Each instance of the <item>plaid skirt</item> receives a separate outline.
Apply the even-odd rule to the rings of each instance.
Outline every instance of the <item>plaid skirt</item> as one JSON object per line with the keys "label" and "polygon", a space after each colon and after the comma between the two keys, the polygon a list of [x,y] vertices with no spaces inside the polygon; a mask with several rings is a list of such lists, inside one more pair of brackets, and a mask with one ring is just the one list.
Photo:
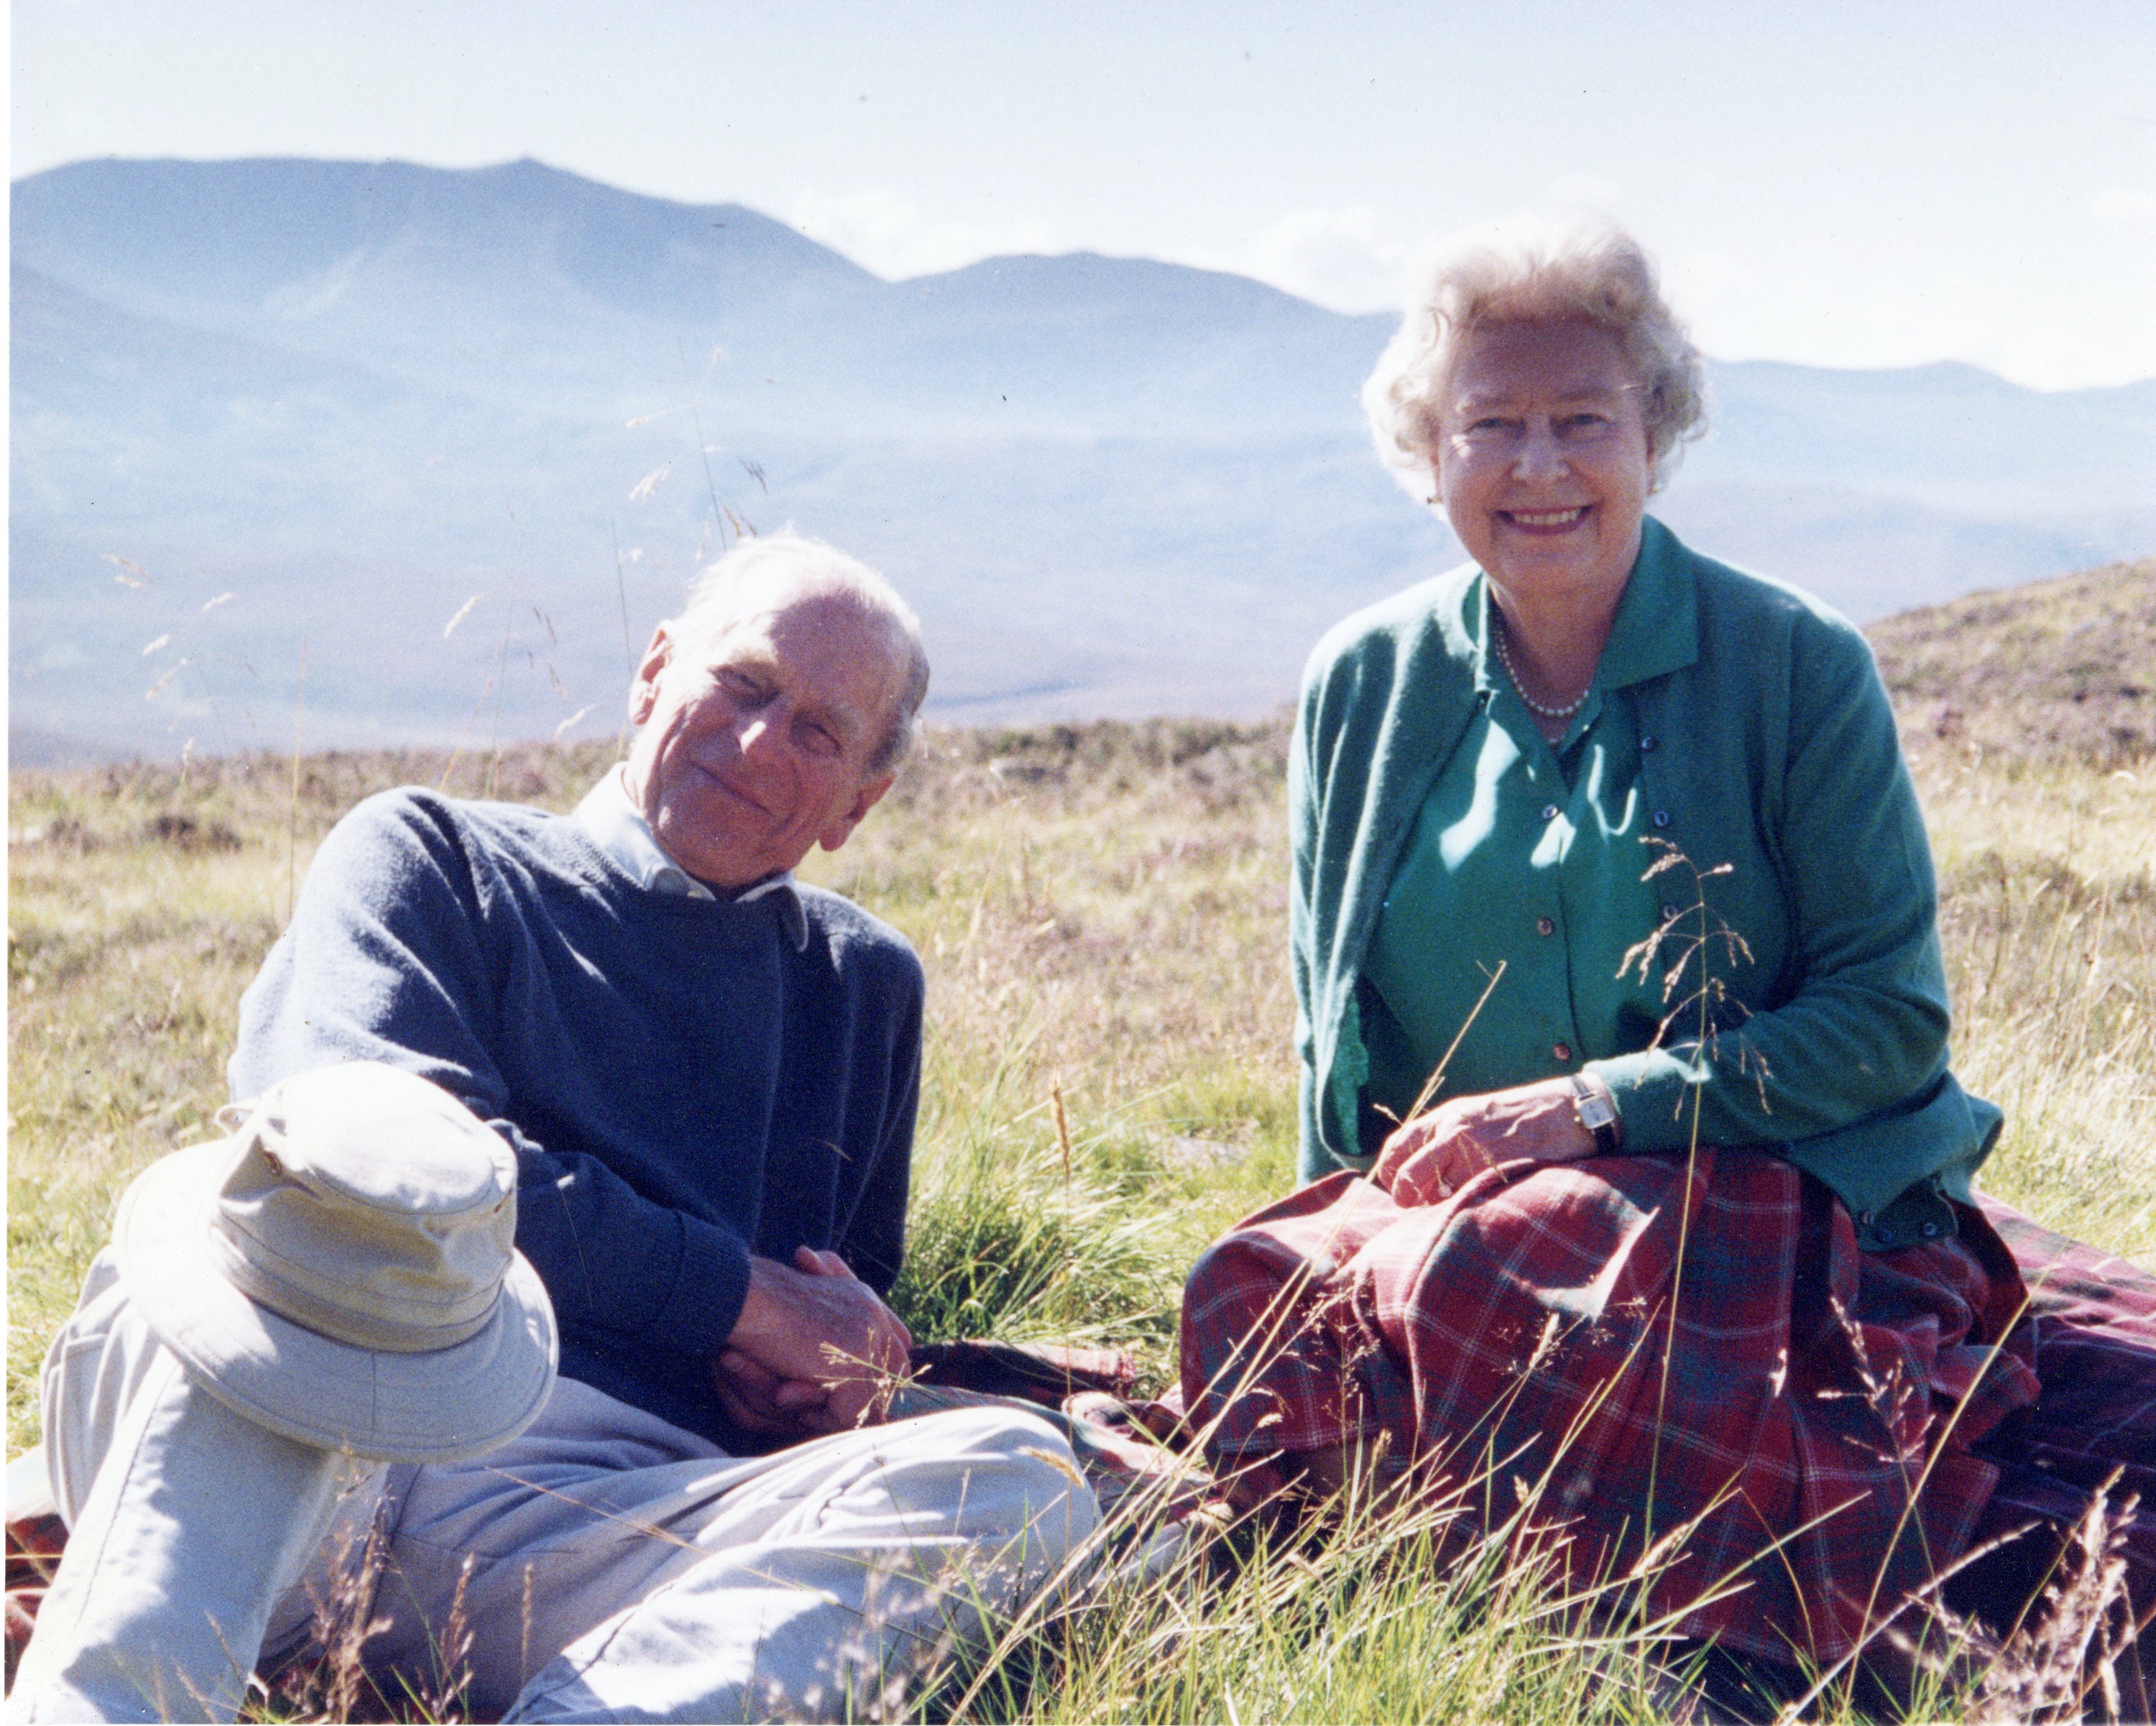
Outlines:
{"label": "plaid skirt", "polygon": [[[1454,1493],[1475,1527],[1502,1522],[1574,1588],[1622,1601],[1640,1622],[1775,1661],[1835,1662],[1861,1646],[1900,1604],[2003,1519],[2072,1516],[2121,1459],[2156,1489],[2156,1280],[2041,1231],[2005,1206],[1959,1207],[1959,1236],[1881,1254],[1860,1252],[1850,1217],[1823,1185],[1767,1154],[1704,1148],[1691,1158],[1612,1157],[1571,1165],[1501,1165],[1437,1206],[1405,1209],[1360,1177],[1334,1175],[1252,1215],[1206,1252],[1188,1281],[1180,1335],[1183,1398],[1224,1467],[1350,1447],[1435,1494]],[[2039,1381],[2060,1368],[2072,1386],[2046,1410]],[[2128,1543],[2156,1541],[2156,1519],[2141,1517]]]}

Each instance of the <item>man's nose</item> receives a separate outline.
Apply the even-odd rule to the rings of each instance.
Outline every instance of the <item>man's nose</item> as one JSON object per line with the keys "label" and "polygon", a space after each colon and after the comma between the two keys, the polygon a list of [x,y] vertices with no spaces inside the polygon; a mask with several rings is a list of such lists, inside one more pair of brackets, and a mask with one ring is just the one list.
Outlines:
{"label": "man's nose", "polygon": [[784,735],[783,716],[774,704],[758,708],[741,716],[735,726],[737,749],[745,758],[769,755]]}

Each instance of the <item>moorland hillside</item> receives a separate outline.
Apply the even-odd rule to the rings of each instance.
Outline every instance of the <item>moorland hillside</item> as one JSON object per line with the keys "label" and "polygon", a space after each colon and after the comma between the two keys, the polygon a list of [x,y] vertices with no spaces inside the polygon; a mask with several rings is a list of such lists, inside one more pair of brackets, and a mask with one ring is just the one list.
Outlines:
{"label": "moorland hillside", "polygon": [[[920,950],[930,980],[930,1025],[909,1262],[896,1300],[921,1339],[974,1334],[1116,1342],[1135,1351],[1152,1385],[1168,1375],[1181,1274],[1208,1238],[1292,1183],[1295,1083],[1286,957],[1285,720],[930,730],[887,805],[815,873],[899,925]],[[2153,563],[2143,561],[1885,622],[1873,633],[1899,703],[1938,856],[1959,1075],[2010,1119],[1984,1183],[2051,1223],[2156,1268],[2156,771],[2146,673]],[[36,1437],[35,1368],[131,1175],[163,1151],[210,1135],[239,995],[280,927],[314,845],[341,812],[371,789],[413,781],[567,808],[613,755],[607,742],[477,751],[241,756],[13,776],[10,783],[8,1449]],[[1466,1563],[1432,1584],[1429,1524],[1363,1515],[1326,1543],[1255,1557],[1224,1585],[1191,1577],[1059,1621],[954,1711],[974,1719],[1501,1718],[1536,1723],[1671,1718],[1681,1703],[1639,1640],[1576,1637],[1523,1574]],[[2013,1672],[1984,1664],[1942,1677],[1929,1713],[2012,1718]]]}
{"label": "moorland hillside", "polygon": [[2014,588],[1976,593],[1883,619],[1869,630],[1885,678],[1909,726],[1947,741],[2016,756],[2133,765],[2156,755],[2156,558],[2145,558]]}

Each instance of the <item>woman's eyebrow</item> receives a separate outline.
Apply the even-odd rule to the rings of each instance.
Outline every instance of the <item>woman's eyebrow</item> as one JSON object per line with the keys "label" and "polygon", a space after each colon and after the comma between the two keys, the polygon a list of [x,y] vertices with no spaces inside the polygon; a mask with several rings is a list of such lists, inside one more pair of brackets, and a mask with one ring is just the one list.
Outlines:
{"label": "woman's eyebrow", "polygon": [[1477,391],[1461,397],[1457,403],[1456,411],[1474,412],[1512,405],[1518,398],[1513,392],[1501,391]]}
{"label": "woman's eyebrow", "polygon": [[[1561,403],[1616,399],[1640,387],[1635,385],[1597,379],[1578,381],[1556,392],[1548,399]],[[1455,412],[1476,412],[1514,406],[1524,398],[1521,393],[1510,391],[1477,391],[1460,397]]]}

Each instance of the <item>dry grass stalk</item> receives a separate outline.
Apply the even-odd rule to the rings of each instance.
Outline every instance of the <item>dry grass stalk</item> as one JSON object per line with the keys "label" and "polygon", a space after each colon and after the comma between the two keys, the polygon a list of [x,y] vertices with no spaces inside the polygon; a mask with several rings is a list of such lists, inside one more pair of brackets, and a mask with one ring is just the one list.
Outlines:
{"label": "dry grass stalk", "polygon": [[[922,955],[932,990],[912,1246],[901,1311],[924,1340],[957,1334],[1110,1339],[1137,1351],[1153,1384],[1172,1374],[1174,1304],[1183,1269],[1224,1227],[1291,1184],[1295,1119],[1292,1010],[1280,931],[1286,909],[1285,726],[1164,723],[929,734],[885,808],[814,873],[901,926]],[[300,860],[357,797],[388,784],[447,781],[447,751],[313,755],[294,765],[283,752],[80,772],[14,775],[10,788],[10,1447],[34,1438],[36,1362],[105,1232],[118,1191],[151,1158],[212,1130],[237,998],[279,928],[296,814]],[[1440,1556],[1430,1511],[1386,1519],[1360,1472],[1336,1525],[1296,1540],[1235,1522],[1236,1564],[1217,1524],[1156,1552],[1128,1580],[1038,1608],[989,1660],[968,1718],[1244,1718],[1607,1719],[1667,1714],[1666,1652],[1645,1625],[1562,1618],[1541,1583],[1478,1544],[1466,1560]],[[1918,737],[1913,765],[1938,851],[1958,1073],[2010,1117],[1985,1184],[2067,1232],[2156,1266],[2156,1097],[2145,1076],[2156,1069],[2156,804],[2147,780],[2069,763],[2030,766]],[[491,768],[501,795],[566,810],[615,755],[614,744],[504,747]],[[1235,1155],[1173,1161],[1178,1135],[1194,1135]],[[1134,1503],[1116,1562],[1148,1549]],[[1061,1181],[1068,1135],[1069,1202],[1040,1202]],[[2113,1612],[2102,1649],[2128,1633]]]}

